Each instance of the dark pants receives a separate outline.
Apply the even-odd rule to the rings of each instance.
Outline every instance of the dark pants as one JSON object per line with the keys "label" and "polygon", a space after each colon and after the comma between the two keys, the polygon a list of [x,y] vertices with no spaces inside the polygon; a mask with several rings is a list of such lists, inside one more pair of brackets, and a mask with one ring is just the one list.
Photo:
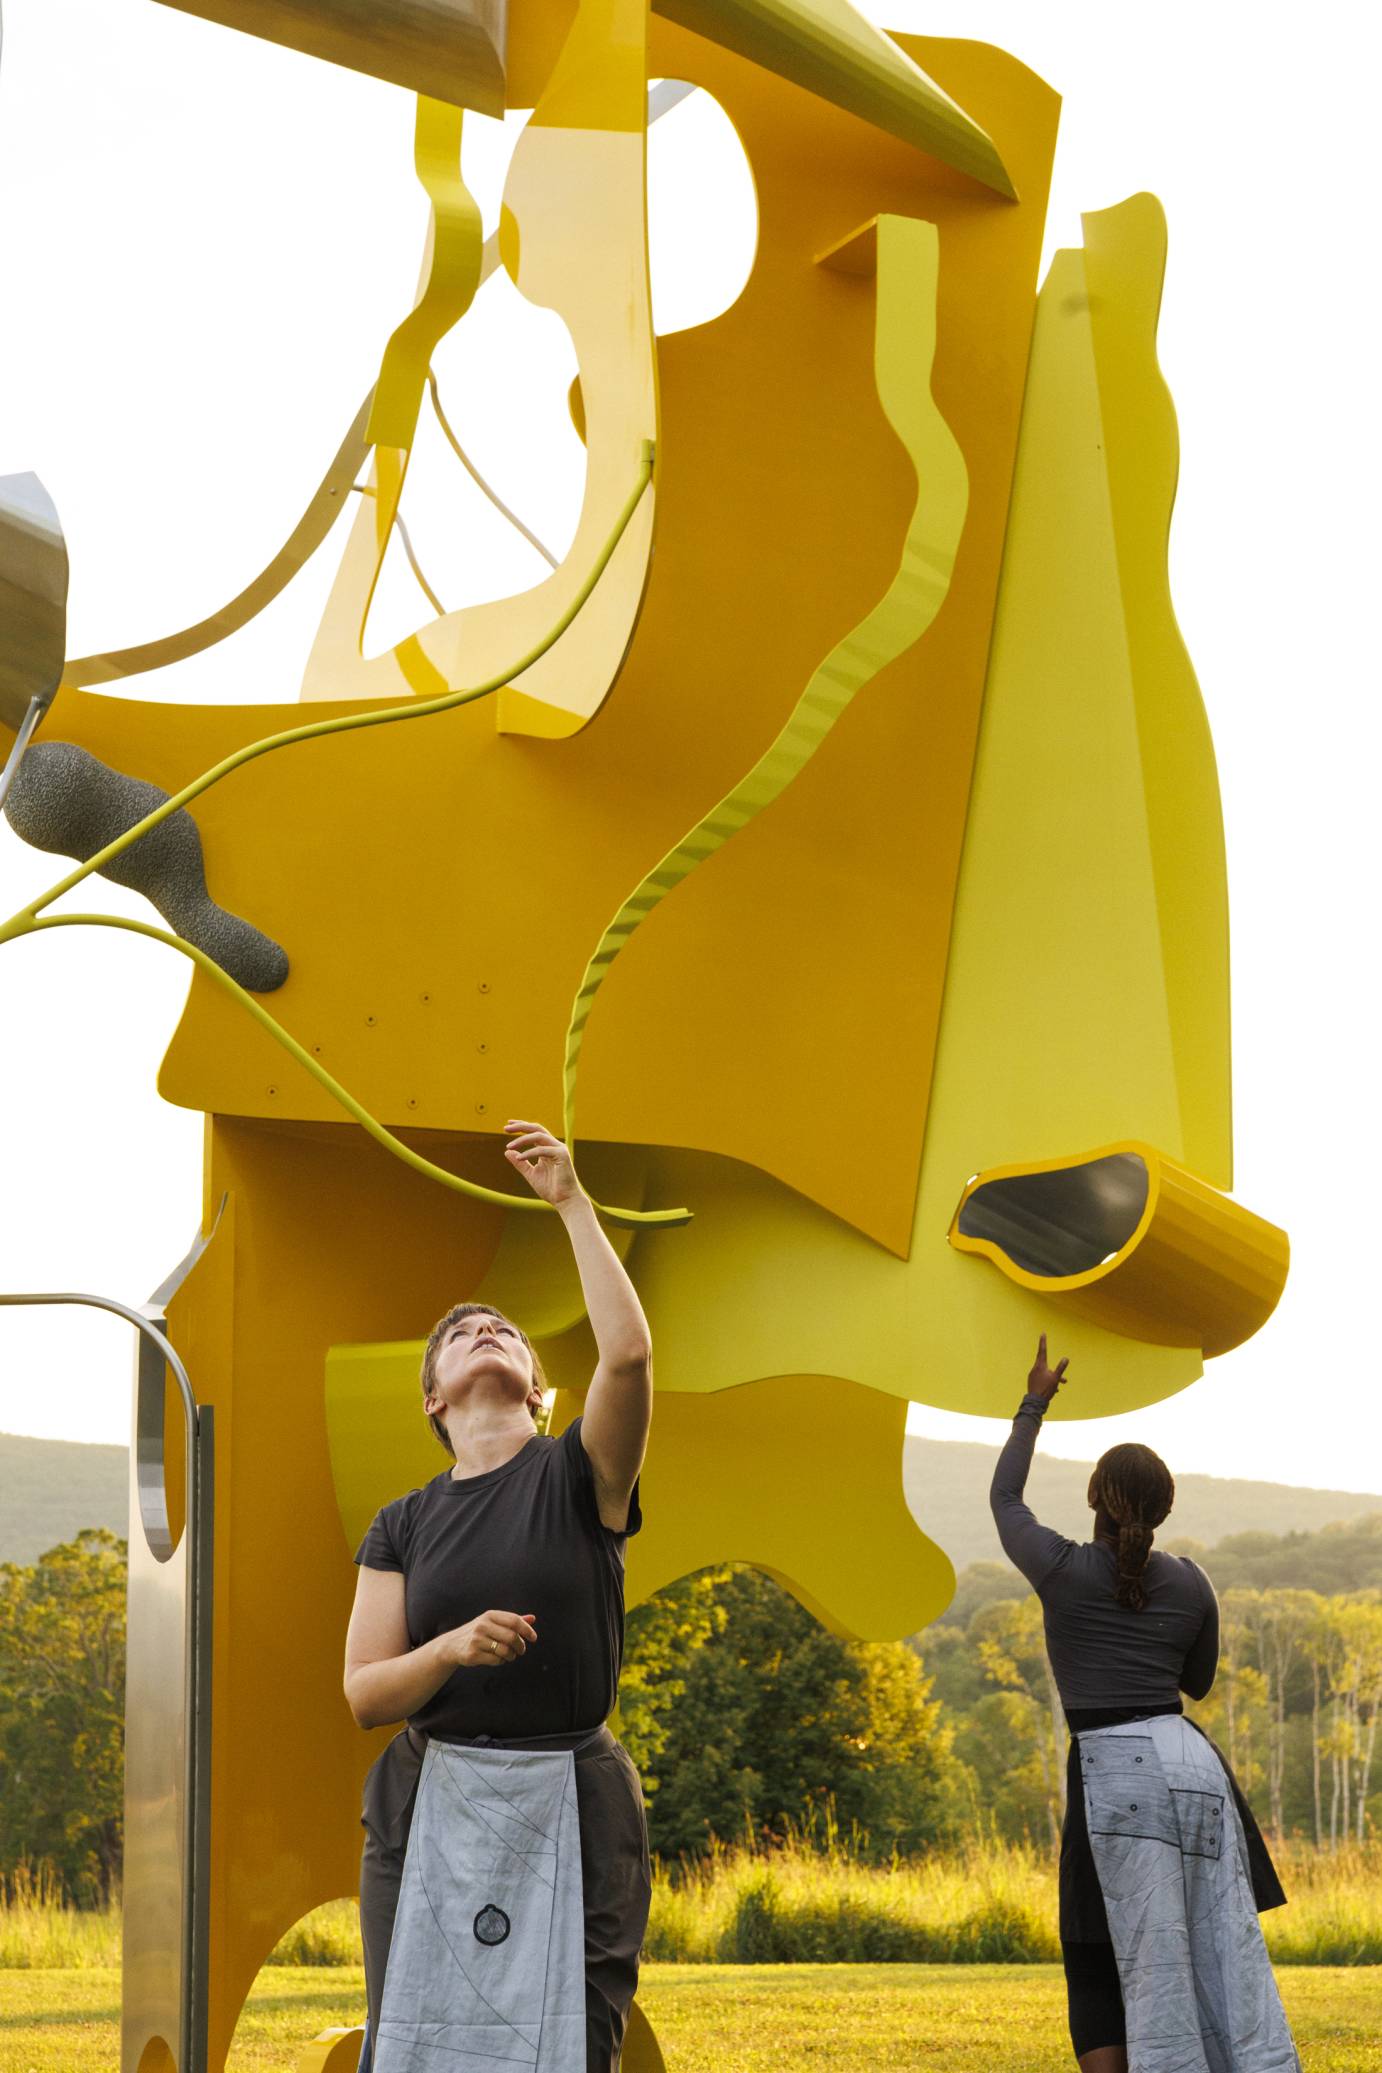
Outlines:
{"label": "dark pants", "polygon": [[[574,1756],[581,1847],[585,1940],[587,2073],[616,2073],[638,1977],[638,1961],[649,1912],[651,1887],[646,1825],[639,1778],[630,1757],[606,1728],[580,1740]],[[361,1869],[360,1908],[371,2038],[377,2036],[384,1980],[418,1780],[427,1739],[411,1728],[394,1737],[365,1780],[363,1822],[366,1832]],[[549,1738],[526,1746],[562,1747],[564,1738]]]}
{"label": "dark pants", "polygon": [[1126,2020],[1117,1965],[1112,1943],[1086,1943],[1063,1941],[1062,1952],[1067,1988],[1068,2018],[1072,2046],[1077,2059],[1099,2047],[1126,2046]]}

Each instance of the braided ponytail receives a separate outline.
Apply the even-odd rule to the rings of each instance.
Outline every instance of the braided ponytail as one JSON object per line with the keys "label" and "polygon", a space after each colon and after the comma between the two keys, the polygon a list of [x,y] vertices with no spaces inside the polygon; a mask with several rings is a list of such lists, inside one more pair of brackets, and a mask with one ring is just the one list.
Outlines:
{"label": "braided ponytail", "polygon": [[1146,1606],[1147,1598],[1143,1577],[1152,1548],[1155,1528],[1168,1516],[1174,1497],[1174,1482],[1167,1467],[1151,1449],[1133,1442],[1110,1449],[1097,1463],[1089,1483],[1088,1499],[1092,1508],[1103,1511],[1118,1530],[1116,1601],[1124,1608],[1138,1612]]}

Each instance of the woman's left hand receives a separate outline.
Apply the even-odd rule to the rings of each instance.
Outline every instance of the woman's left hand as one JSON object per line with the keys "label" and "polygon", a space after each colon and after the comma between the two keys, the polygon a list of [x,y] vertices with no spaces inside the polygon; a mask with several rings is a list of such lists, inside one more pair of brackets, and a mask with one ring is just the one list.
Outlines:
{"label": "woman's left hand", "polygon": [[583,1192],[576,1177],[570,1153],[566,1145],[543,1125],[511,1118],[504,1127],[511,1139],[505,1150],[505,1156],[523,1176],[535,1193],[557,1209],[583,1198]]}
{"label": "woman's left hand", "polygon": [[1061,1358],[1053,1369],[1048,1365],[1046,1336],[1044,1332],[1040,1335],[1037,1357],[1028,1375],[1028,1393],[1044,1398],[1048,1405],[1065,1382],[1068,1357]]}

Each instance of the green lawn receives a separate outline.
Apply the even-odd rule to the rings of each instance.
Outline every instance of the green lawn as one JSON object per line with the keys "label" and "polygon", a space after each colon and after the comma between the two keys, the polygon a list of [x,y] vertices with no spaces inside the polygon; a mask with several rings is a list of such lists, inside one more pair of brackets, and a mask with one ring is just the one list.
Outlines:
{"label": "green lawn", "polygon": [[[641,2000],[665,2050],[669,2073],[869,2073],[1036,2073],[1073,2067],[1063,2023],[1063,1983],[1055,1966],[701,1966],[654,1964],[646,1967]],[[108,1969],[0,1973],[0,2073],[116,2073],[119,1974]],[[262,1973],[237,2035],[228,2073],[295,2073],[297,2051],[322,2028],[360,2020],[363,1998],[362,1973],[354,1968],[272,1968]],[[1308,2073],[1382,2073],[1382,1967],[1282,1969],[1282,1989]]]}

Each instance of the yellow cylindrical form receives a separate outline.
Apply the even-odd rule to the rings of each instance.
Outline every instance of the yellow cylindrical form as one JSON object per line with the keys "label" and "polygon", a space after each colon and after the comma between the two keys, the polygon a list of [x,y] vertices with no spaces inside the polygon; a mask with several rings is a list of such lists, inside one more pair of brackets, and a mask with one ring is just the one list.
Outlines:
{"label": "yellow cylindrical form", "polygon": [[953,1247],[985,1257],[1018,1285],[1052,1297],[1111,1331],[1158,1345],[1197,1346],[1209,1358],[1241,1344],[1263,1325],[1280,1299],[1290,1262],[1287,1235],[1148,1144],[1131,1141],[1060,1159],[989,1169],[969,1181],[949,1230]]}

